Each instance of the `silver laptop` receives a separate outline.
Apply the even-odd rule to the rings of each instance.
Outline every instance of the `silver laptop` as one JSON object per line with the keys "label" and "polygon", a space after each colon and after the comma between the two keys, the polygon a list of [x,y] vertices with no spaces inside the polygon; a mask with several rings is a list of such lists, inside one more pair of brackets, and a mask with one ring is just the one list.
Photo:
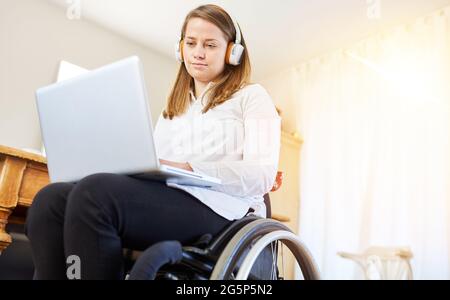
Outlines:
{"label": "silver laptop", "polygon": [[209,187],[220,184],[220,179],[160,164],[157,155],[153,138],[153,129],[141,63],[138,57],[134,56],[63,81],[36,90],[36,99],[42,135],[47,157],[49,174],[51,182],[76,182],[89,175],[97,173],[112,173],[130,175],[186,185]]}

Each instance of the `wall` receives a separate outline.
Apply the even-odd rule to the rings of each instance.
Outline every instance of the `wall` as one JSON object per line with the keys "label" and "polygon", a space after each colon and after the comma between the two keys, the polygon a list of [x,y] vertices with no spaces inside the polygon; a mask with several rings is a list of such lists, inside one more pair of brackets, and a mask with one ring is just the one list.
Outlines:
{"label": "wall", "polygon": [[40,129],[36,110],[34,93],[36,89],[54,82],[56,78],[58,63],[63,59],[89,69],[93,69],[101,66],[132,55],[137,55],[142,58],[152,112],[153,123],[165,105],[167,95],[176,75],[176,62],[136,43],[84,20],[69,20],[64,9],[37,0],[0,0],[0,144],[20,148],[32,148],[39,149],[41,144]]}
{"label": "wall", "polygon": [[268,77],[261,79],[258,83],[264,86],[272,97],[275,104],[282,112],[281,116],[282,118],[282,122],[283,130],[290,133],[295,132],[297,127],[296,114],[296,106],[294,100],[294,78],[295,78],[293,73],[294,69],[290,68],[289,69],[285,69]]}

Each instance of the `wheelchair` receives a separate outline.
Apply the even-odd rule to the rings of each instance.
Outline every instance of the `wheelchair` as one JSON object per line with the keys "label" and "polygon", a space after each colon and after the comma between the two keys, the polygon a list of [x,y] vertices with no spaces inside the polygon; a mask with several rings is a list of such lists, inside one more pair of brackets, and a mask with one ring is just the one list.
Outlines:
{"label": "wheelchair", "polygon": [[[267,213],[267,219],[251,215],[246,216],[233,222],[216,237],[206,234],[192,245],[182,245],[176,241],[167,241],[156,244],[137,254],[133,251],[127,253],[129,272],[126,279],[133,280],[144,280],[148,279],[165,280],[278,280],[284,279],[279,266],[281,252],[286,246],[294,257],[304,280],[316,280],[320,279],[319,271],[310,252],[298,237],[284,224],[271,218],[270,198],[267,193],[264,197]],[[281,178],[280,173],[272,191],[278,189],[281,184]]]}

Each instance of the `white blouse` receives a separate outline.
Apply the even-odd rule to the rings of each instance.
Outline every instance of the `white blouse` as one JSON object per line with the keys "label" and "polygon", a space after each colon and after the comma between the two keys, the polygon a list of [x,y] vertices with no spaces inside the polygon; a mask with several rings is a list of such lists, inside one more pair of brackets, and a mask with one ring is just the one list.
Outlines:
{"label": "white blouse", "polygon": [[197,100],[191,91],[192,102],[186,113],[171,120],[160,116],[155,127],[154,135],[157,153],[159,158],[177,162],[188,162],[194,171],[221,179],[223,184],[210,188],[205,188],[168,183],[169,186],[184,190],[198,199],[218,214],[229,220],[239,219],[246,215],[249,208],[253,208],[255,215],[266,217],[266,211],[262,196],[270,191],[274,183],[277,171],[280,146],[281,122],[271,98],[264,88],[256,83],[245,87],[238,91],[227,101],[203,114],[202,110],[204,106],[200,96]]}

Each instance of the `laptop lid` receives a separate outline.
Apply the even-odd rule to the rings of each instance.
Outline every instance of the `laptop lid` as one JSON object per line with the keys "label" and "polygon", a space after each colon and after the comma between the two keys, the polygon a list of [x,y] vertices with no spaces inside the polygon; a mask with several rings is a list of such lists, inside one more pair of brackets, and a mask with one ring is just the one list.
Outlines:
{"label": "laptop lid", "polygon": [[153,139],[153,131],[141,61],[135,56],[37,90],[36,97],[42,135],[47,156],[49,172],[51,182],[75,182],[88,175],[101,172],[127,174],[143,173],[159,166]]}
{"label": "laptop lid", "polygon": [[[56,82],[60,82],[69,79],[73,78],[86,73],[90,71],[86,69],[66,61],[62,60],[61,60],[58,67],[57,76]],[[46,153],[44,144],[42,143],[41,147],[40,152],[41,155],[46,156]]]}

